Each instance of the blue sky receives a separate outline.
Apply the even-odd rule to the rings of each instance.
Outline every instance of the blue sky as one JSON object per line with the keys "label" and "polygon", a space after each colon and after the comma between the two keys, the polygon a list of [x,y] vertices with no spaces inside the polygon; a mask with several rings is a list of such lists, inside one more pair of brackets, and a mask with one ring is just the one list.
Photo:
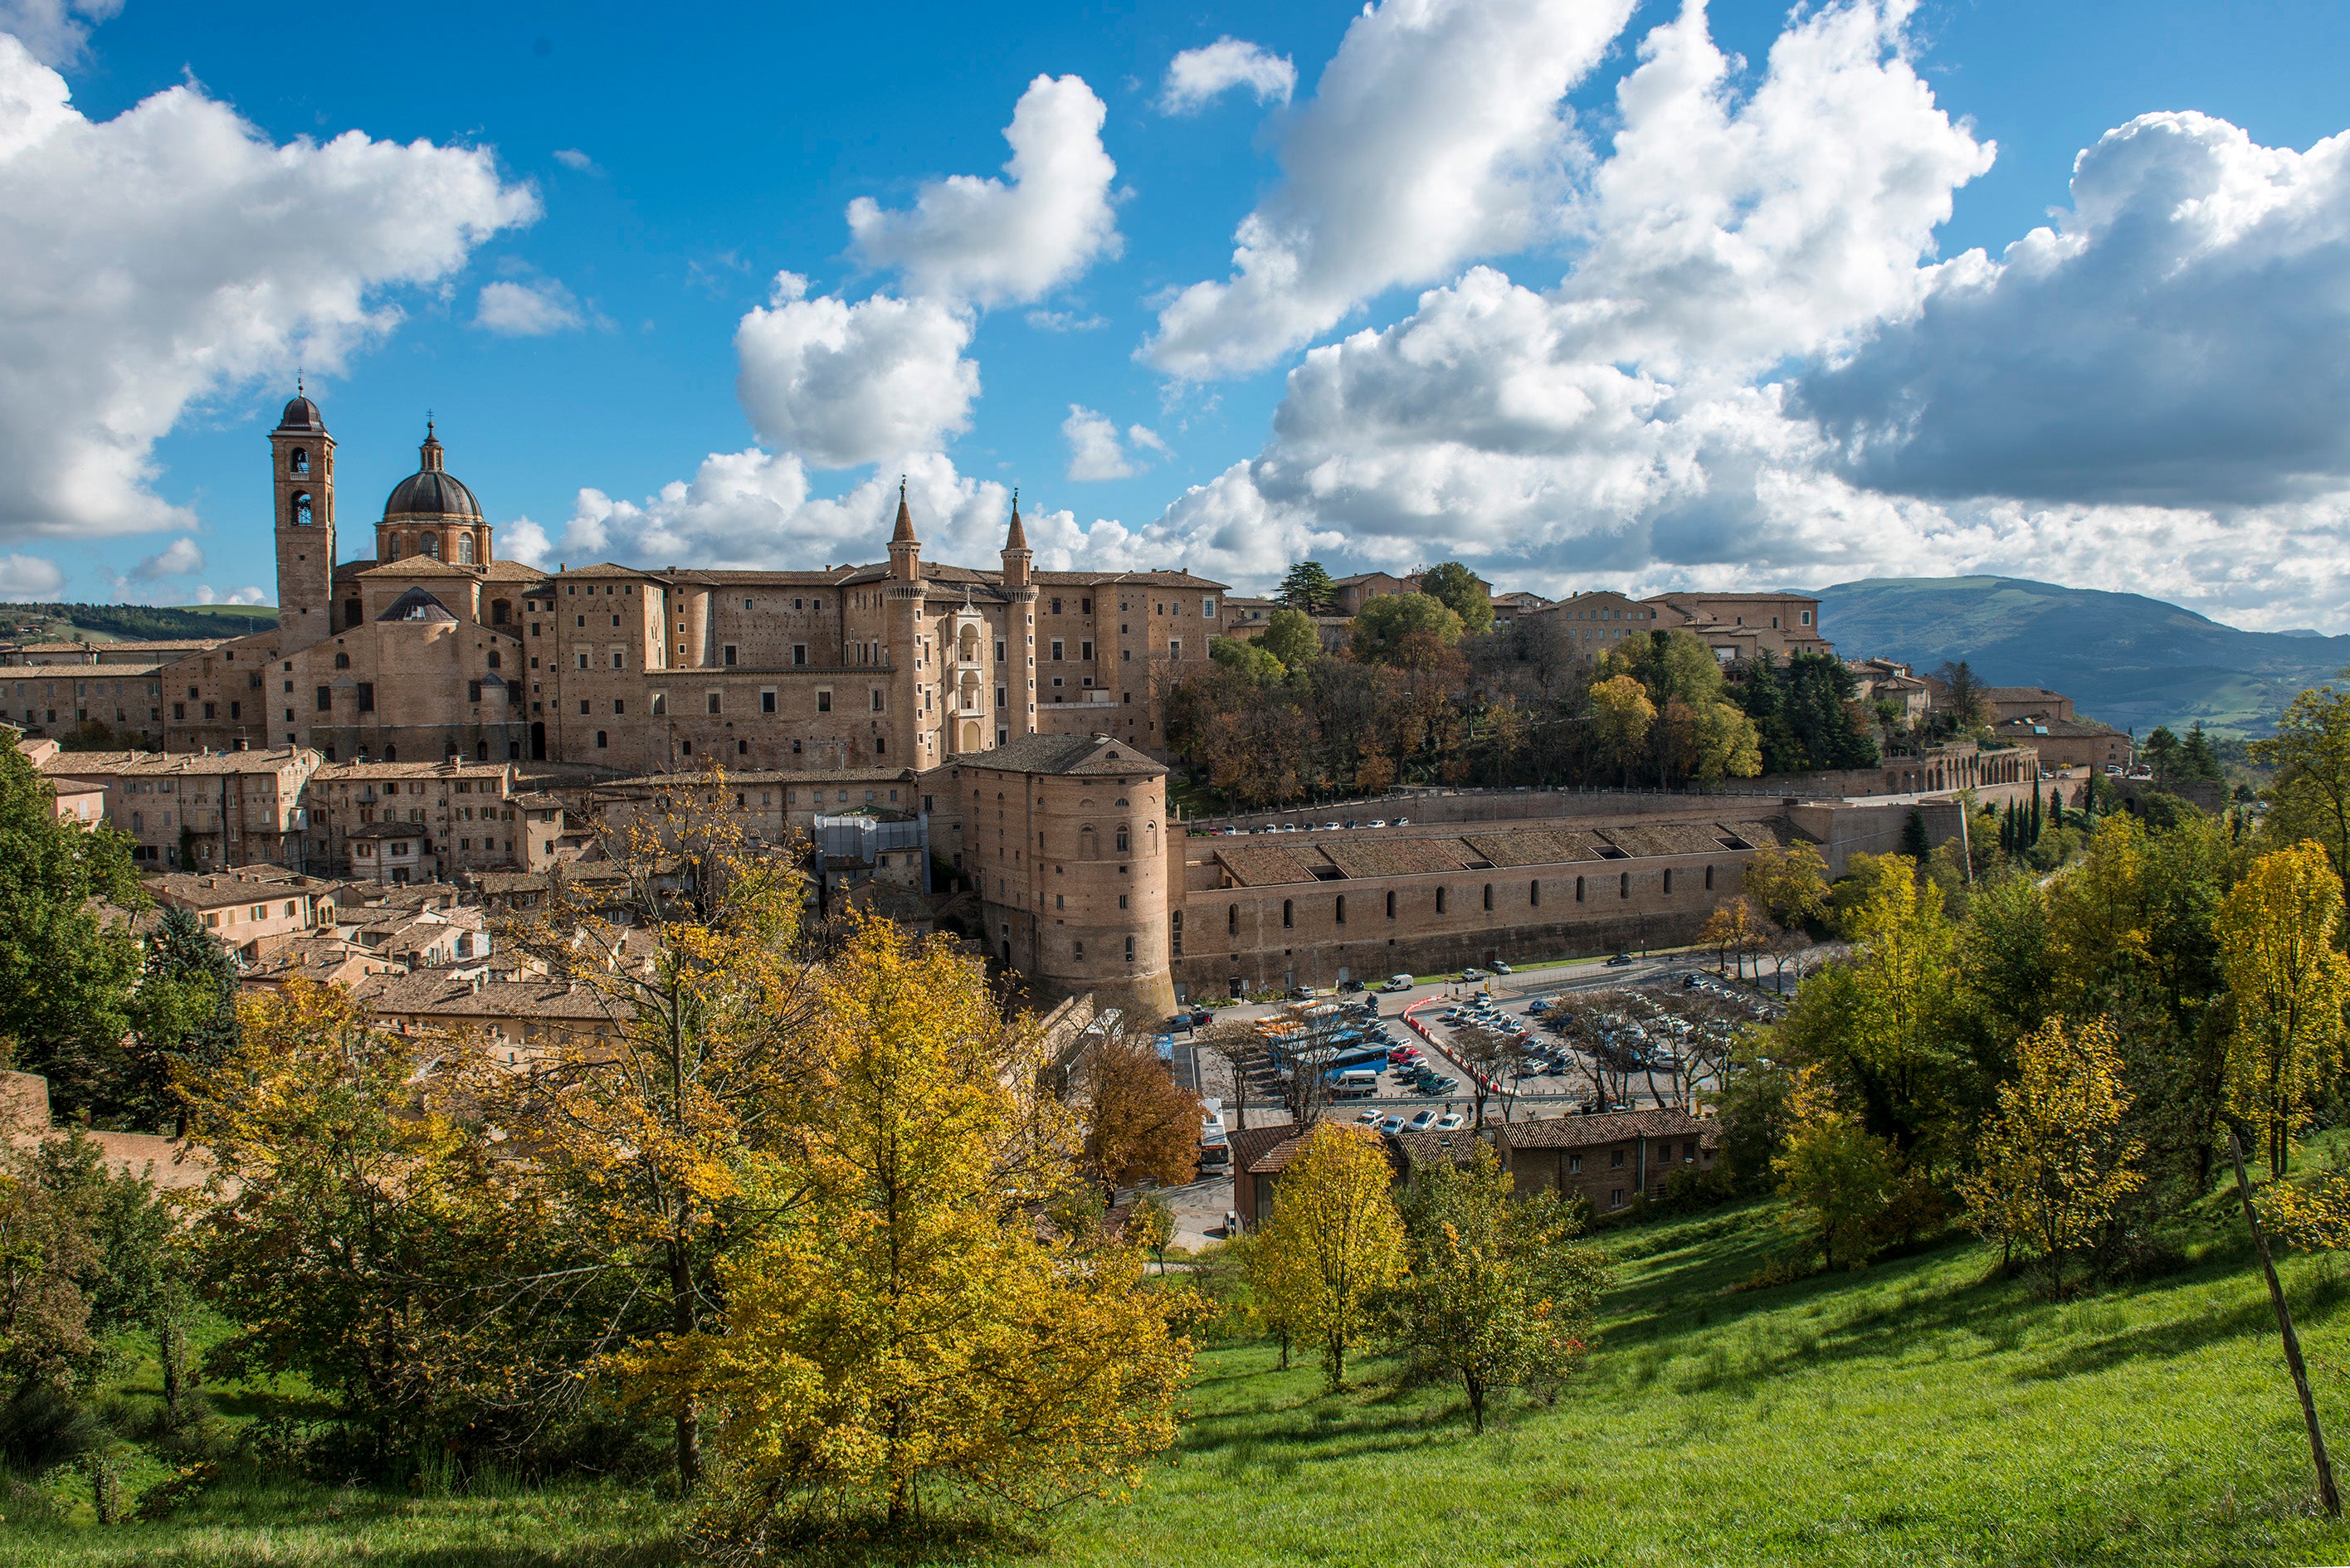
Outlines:
{"label": "blue sky", "polygon": [[[1621,0],[1388,0],[1387,5],[945,6],[706,8],[534,5],[286,7],[98,0],[0,0],[0,25],[61,75],[78,120],[8,130],[43,65],[1,62],[0,455],[25,454],[0,502],[0,593],[183,602],[271,587],[263,434],[301,363],[338,440],[343,554],[366,554],[380,497],[412,467],[425,410],[511,547],[556,560],[802,565],[876,556],[881,493],[911,468],[935,552],[970,557],[1001,530],[1002,488],[1016,483],[1052,564],[1187,565],[1250,587],[1307,550],[1339,566],[1400,566],[1461,553],[1495,579],[1549,590],[2000,571],[2157,593],[2246,625],[2344,627],[2343,305],[2322,301],[2350,267],[2337,159],[2277,166],[2350,126],[2341,79],[2350,8],[2308,4],[1954,3],[1627,7]],[[2098,218],[2030,265],[1999,271],[2005,248],[2064,208],[2080,151],[2158,111],[2197,111],[2116,142]],[[2196,240],[2144,237],[2150,212],[2198,181],[2291,192]],[[1025,212],[1035,234],[983,254],[1016,217],[1005,133],[1021,104],[1038,113],[1037,155],[1073,159],[1066,188]],[[1350,159],[1367,127],[1447,157],[1425,217]],[[1255,213],[1312,286],[1232,289],[1235,229]],[[1168,112],[1170,63],[1228,37],[1241,78],[1188,112]],[[960,229],[918,216],[926,187],[954,175],[1003,182]],[[88,216],[75,196],[124,168],[187,195]],[[1533,59],[1518,106],[1479,142],[1458,127],[1487,108],[1479,62],[1499,78]],[[1661,26],[1690,54],[1734,57],[1710,87],[1674,98]],[[1647,236],[1698,213],[1708,226],[1672,267],[1648,265]],[[1456,233],[1415,245],[1452,181],[1482,192]],[[2166,244],[2231,264],[2183,289],[2160,263]],[[1646,57],[1657,88],[1646,111],[1618,97]],[[369,141],[339,168],[317,151],[348,131]],[[862,244],[846,216],[860,197],[881,211]],[[57,458],[59,430],[88,432],[78,459]]]}

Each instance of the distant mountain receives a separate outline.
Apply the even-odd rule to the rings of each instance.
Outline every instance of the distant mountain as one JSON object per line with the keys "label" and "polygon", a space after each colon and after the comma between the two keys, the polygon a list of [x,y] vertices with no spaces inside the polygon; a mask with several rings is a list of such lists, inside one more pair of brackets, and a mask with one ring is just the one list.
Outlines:
{"label": "distant mountain", "polygon": [[276,607],[220,605],[182,607],[60,603],[0,603],[0,637],[61,641],[79,639],[94,642],[237,637],[276,627],[279,618]]}
{"label": "distant mountain", "polygon": [[2212,732],[2258,737],[2272,732],[2277,716],[2301,690],[2332,679],[2350,662],[2350,637],[2324,637],[2306,630],[2262,634],[2230,628],[2174,605],[2137,595],[2080,589],[2026,580],[1988,577],[1870,579],[1838,585],[1820,591],[1822,631],[1845,657],[1880,656],[1909,662],[1920,674],[1964,658],[1992,685],[2043,685],[2073,698],[2080,713],[2141,733],[2159,723],[2180,729],[2199,720]]}

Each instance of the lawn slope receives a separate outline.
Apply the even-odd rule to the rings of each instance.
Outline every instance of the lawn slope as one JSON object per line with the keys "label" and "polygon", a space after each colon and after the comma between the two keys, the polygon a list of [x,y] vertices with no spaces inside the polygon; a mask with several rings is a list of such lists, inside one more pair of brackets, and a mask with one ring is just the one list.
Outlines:
{"label": "lawn slope", "polygon": [[[1001,1561],[1127,1568],[1348,1563],[1384,1568],[1469,1564],[2250,1564],[2350,1562],[2350,1528],[2312,1516],[2307,1449],[2263,1291],[2230,1212],[2216,1199],[2181,1229],[2189,1262],[2164,1278],[2060,1304],[2037,1300],[2018,1280],[1990,1280],[1991,1252],[1954,1241],[1872,1268],[1757,1291],[1731,1291],[1787,1241],[1780,1210],[1769,1201],[1605,1234],[1620,1264],[1593,1366],[1550,1407],[1521,1407],[1482,1439],[1469,1436],[1458,1397],[1441,1389],[1397,1390],[1375,1359],[1348,1393],[1326,1397],[1311,1366],[1283,1372],[1265,1345],[1212,1347],[1201,1356],[1181,1446],[1128,1500],[1072,1509],[1053,1523],[1044,1551]],[[680,1512],[640,1490],[577,1486],[444,1500],[251,1480],[224,1484],[168,1521],[98,1528],[0,1527],[0,1564],[43,1568],[224,1568],[233,1564],[648,1565],[684,1561]],[[2327,1418],[2350,1433],[2350,1289],[2331,1258],[2283,1261]],[[847,1553],[838,1562],[962,1562],[953,1552]]]}
{"label": "lawn slope", "polygon": [[[1970,1242],[1773,1290],[1726,1293],[1783,1239],[1773,1204],[1612,1235],[1626,1260],[1593,1372],[1549,1409],[1522,1409],[1503,1429],[1472,1439],[1450,1394],[1376,1387],[1325,1398],[1311,1369],[1277,1373],[1269,1349],[1213,1350],[1203,1358],[1181,1458],[1131,1501],[1076,1518],[1061,1534],[1056,1563],[1163,1564],[1713,1563],[2230,1563],[2350,1561],[2350,1529],[2310,1517],[2308,1451],[2266,1301],[2243,1250],[2215,1211],[2199,1263],[2130,1291],[2050,1305],[2011,1281],[1985,1282],[1991,1254]],[[2332,1262],[2292,1260],[2285,1270],[2303,1314],[2324,1412],[2350,1431],[2350,1315]]]}

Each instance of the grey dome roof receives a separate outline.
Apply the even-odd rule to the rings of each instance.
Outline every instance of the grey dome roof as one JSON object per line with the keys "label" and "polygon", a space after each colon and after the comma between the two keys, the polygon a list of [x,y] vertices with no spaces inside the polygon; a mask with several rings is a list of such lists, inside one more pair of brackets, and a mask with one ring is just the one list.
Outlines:
{"label": "grey dome roof", "polygon": [[443,470],[443,450],[428,421],[428,435],[420,449],[420,470],[396,486],[385,504],[386,518],[401,515],[479,521],[484,514],[470,489]]}
{"label": "grey dome roof", "polygon": [[416,515],[478,520],[484,514],[470,489],[452,475],[441,471],[423,470],[401,481],[390,494],[385,505],[385,515]]}
{"label": "grey dome roof", "polygon": [[316,404],[306,396],[298,394],[284,407],[278,431],[304,431],[323,432],[325,429],[322,417]]}

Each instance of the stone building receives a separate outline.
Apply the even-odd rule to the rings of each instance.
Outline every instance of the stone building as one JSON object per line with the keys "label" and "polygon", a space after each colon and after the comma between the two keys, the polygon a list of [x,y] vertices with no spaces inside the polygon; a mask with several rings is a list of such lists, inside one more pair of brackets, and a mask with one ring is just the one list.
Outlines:
{"label": "stone building", "polygon": [[1168,819],[1165,768],[1126,742],[1102,734],[1067,736],[1026,735],[948,769],[943,793],[954,803],[946,854],[972,877],[979,898],[981,937],[999,962],[1020,971],[1048,999],[1091,992],[1106,1005],[1164,1014],[1175,1001],[1170,971],[1170,934],[1181,922],[1170,917],[1170,869],[1181,871],[1180,829]]}
{"label": "stone building", "polygon": [[564,762],[626,774],[702,769],[934,768],[1029,733],[1109,734],[1149,751],[1160,745],[1161,685],[1223,631],[1222,584],[1181,572],[1036,572],[1015,506],[995,570],[927,564],[903,494],[883,564],[800,571],[649,570],[607,563],[548,572],[495,556],[494,530],[429,425],[417,471],[393,489],[376,524],[374,558],[338,562],[334,441],[315,402],[297,394],[269,435],[280,616],[277,628],[188,652],[157,672],[155,708],[172,752],[307,745],[333,762]]}
{"label": "stone building", "polygon": [[148,753],[55,753],[36,764],[52,782],[72,781],[104,790],[106,822],[133,840],[132,857],[146,868],[211,869],[263,862],[306,869],[306,785],[323,760],[314,751],[290,748],[191,755]]}
{"label": "stone building", "polygon": [[1652,1199],[1666,1197],[1668,1178],[1677,1169],[1696,1172],[1712,1169],[1718,1154],[1718,1122],[1678,1108],[1662,1108],[1504,1123],[1489,1129],[1497,1153],[1518,1195],[1551,1190],[1565,1197],[1583,1196],[1598,1213],[1624,1209],[1644,1194]]}
{"label": "stone building", "polygon": [[1562,957],[1686,942],[1720,903],[1742,890],[1745,859],[1760,844],[1789,842],[1797,834],[1783,819],[1723,822],[1701,818],[1598,824],[1538,820],[1482,830],[1372,830],[1265,841],[1210,837],[1184,839],[1180,901],[1168,925],[1173,977],[1185,999],[1374,981],[1394,972],[1428,973],[1504,961]]}

